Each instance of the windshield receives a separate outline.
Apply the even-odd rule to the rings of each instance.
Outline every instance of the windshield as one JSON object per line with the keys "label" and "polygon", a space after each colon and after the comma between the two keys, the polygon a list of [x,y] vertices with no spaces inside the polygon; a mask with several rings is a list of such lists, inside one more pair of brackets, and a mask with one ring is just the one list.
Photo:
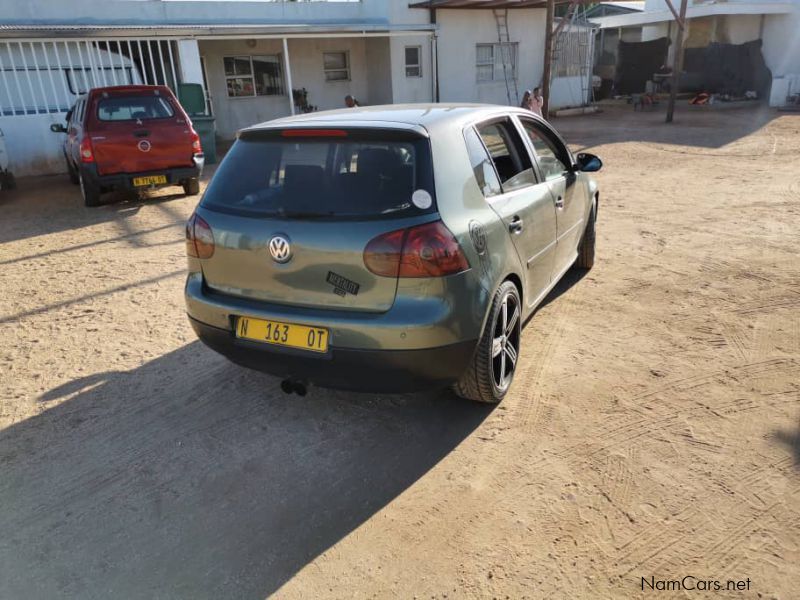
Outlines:
{"label": "windshield", "polygon": [[428,140],[402,132],[372,131],[346,132],[336,129],[337,137],[281,137],[280,132],[254,132],[246,134],[235,143],[215,175],[202,201],[202,207],[227,212],[288,218],[374,218],[384,216],[406,216],[434,211],[433,184]]}

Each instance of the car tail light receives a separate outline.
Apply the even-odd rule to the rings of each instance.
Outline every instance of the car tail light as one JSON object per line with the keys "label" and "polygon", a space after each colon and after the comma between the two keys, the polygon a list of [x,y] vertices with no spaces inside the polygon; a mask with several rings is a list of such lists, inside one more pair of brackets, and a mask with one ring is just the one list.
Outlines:
{"label": "car tail light", "polygon": [[367,268],[376,275],[391,277],[412,278],[439,277],[458,273],[469,269],[469,264],[460,246],[453,235],[440,220],[406,229],[393,231],[379,236],[370,241],[364,251],[364,261]]}
{"label": "car tail light", "polygon": [[198,134],[194,131],[191,132],[191,137],[193,154],[198,154],[202,153],[202,148],[200,138]]}
{"label": "car tail light", "polygon": [[90,163],[94,162],[94,157],[91,142],[89,138],[84,138],[80,143],[79,149],[81,162],[86,163]]}
{"label": "car tail light", "polygon": [[214,255],[215,244],[212,230],[206,221],[194,213],[186,223],[186,250],[188,256],[204,259],[210,258]]}

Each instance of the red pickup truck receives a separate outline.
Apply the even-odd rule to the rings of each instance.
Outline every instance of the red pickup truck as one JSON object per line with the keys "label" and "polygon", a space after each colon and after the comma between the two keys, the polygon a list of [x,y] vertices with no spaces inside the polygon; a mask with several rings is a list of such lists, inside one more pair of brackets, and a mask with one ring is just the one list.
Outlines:
{"label": "red pickup truck", "polygon": [[78,98],[67,114],[67,125],[51,124],[51,131],[67,134],[64,144],[64,153],[71,182],[80,185],[85,204],[90,207],[100,204],[100,193],[116,189],[145,189],[170,185],[181,185],[188,196],[199,193],[199,179],[204,162],[200,139],[187,115],[169,88],[164,86],[132,85],[93,89]]}

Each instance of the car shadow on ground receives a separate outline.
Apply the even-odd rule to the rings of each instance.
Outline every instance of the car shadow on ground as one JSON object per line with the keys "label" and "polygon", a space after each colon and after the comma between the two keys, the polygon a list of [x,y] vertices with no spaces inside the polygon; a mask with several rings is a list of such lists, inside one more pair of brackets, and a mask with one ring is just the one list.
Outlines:
{"label": "car shadow on ground", "polygon": [[795,465],[800,470],[800,421],[796,430],[797,431],[779,430],[774,433],[774,438],[779,442],[783,444],[793,453]]}
{"label": "car shadow on ground", "polygon": [[575,285],[581,281],[589,272],[587,269],[579,268],[574,266],[567,271],[539,305],[536,309],[536,311],[540,310],[557,299],[571,289]]}
{"label": "car shadow on ground", "polygon": [[41,396],[42,413],[0,431],[0,597],[263,598],[279,588],[307,563],[358,527],[427,472],[466,438],[488,415],[492,408],[463,401],[446,392],[397,396],[376,396],[313,389],[306,398],[280,393],[278,379],[236,367],[195,342],[130,371],[103,373],[72,381]]}
{"label": "car shadow on ground", "polygon": [[[9,242],[106,223],[113,223],[119,227],[121,234],[118,239],[129,238],[132,242],[149,231],[141,231],[131,224],[144,206],[159,206],[169,220],[183,222],[185,216],[170,205],[187,198],[180,187],[172,186],[152,191],[148,190],[139,193],[127,191],[112,191],[101,196],[101,205],[96,207],[85,206],[78,186],[70,184],[66,175],[51,175],[47,176],[17,178],[18,189],[0,194],[0,207],[3,211],[3,219],[0,223],[0,242]],[[207,182],[215,172],[216,164],[203,171],[202,181]],[[188,197],[192,207],[199,201],[200,195]]]}

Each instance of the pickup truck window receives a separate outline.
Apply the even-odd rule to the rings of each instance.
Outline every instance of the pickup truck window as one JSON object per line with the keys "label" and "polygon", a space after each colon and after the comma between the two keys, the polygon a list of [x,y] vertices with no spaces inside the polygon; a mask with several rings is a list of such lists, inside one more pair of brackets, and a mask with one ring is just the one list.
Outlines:
{"label": "pickup truck window", "polygon": [[104,121],[152,120],[171,117],[175,114],[168,100],[159,96],[127,96],[125,97],[116,97],[104,98],[99,101],[97,112],[99,120]]}

